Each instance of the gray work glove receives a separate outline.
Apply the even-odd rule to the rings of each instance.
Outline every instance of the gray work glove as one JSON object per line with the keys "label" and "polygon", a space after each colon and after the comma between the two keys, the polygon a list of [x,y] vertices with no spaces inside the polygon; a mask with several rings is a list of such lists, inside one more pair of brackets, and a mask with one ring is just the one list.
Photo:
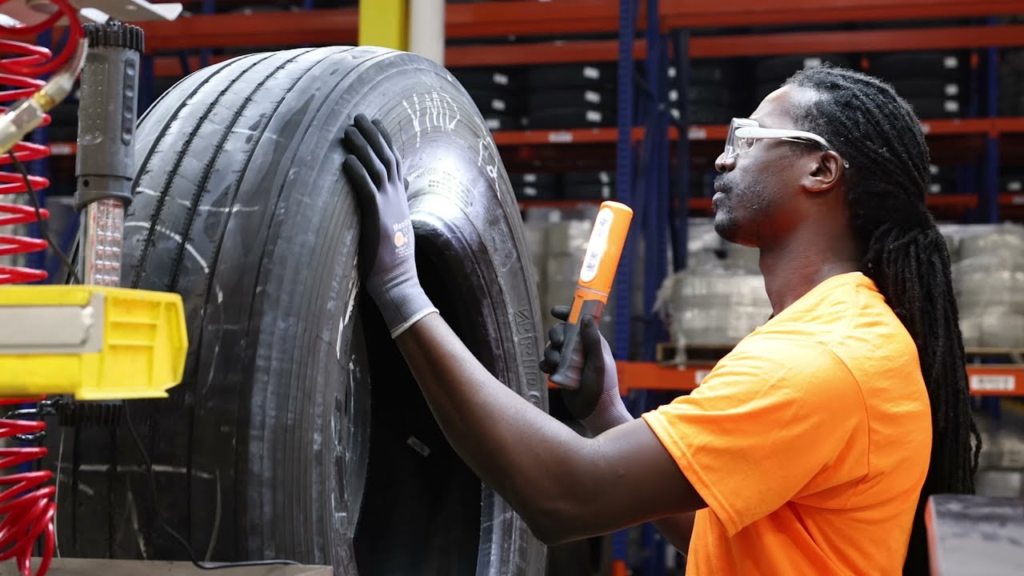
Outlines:
{"label": "gray work glove", "polygon": [[[609,345],[600,332],[593,316],[584,316],[580,326],[579,339],[583,348],[584,365],[581,375],[580,387],[576,390],[562,390],[562,396],[569,410],[594,436],[634,419],[625,406],[621,398],[614,358]],[[550,313],[562,322],[549,329],[549,338],[540,367],[543,372],[551,374],[557,370],[562,353],[566,323],[570,313],[570,306],[555,306]]]}
{"label": "gray work glove", "polygon": [[361,231],[358,261],[360,273],[367,290],[378,306],[394,339],[421,318],[437,310],[425,294],[418,279],[415,259],[414,236],[400,158],[387,131],[379,120],[370,121],[365,115],[359,114],[344,133],[343,144],[348,154],[343,163],[343,171],[353,188],[361,211]]}

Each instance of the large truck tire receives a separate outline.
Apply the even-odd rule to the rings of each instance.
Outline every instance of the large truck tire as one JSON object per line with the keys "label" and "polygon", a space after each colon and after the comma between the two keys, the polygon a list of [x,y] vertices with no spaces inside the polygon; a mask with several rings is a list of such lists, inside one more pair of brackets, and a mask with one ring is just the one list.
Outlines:
{"label": "large truck tire", "polygon": [[[541,575],[546,550],[506,502],[479,481],[446,442],[373,304],[360,289],[356,262],[359,228],[357,205],[342,172],[341,133],[358,112],[382,119],[404,159],[421,276],[427,293],[481,362],[500,380],[542,410],[547,410],[546,380],[537,367],[541,341],[538,299],[518,207],[494,143],[470,97],[442,67],[414,55],[374,48],[329,47],[247,55],[195,72],[164,93],[142,118],[136,137],[137,176],[125,226],[122,280],[124,286],[180,293],[185,304],[190,346],[184,381],[164,400],[128,402],[128,415],[154,465],[159,515],[155,512],[143,459],[124,422],[114,429],[79,424],[64,431],[58,530],[62,556],[167,559],[188,559],[184,549],[160,525],[161,518],[188,541],[200,560],[223,561],[276,558],[332,565],[339,576],[417,575]],[[51,444],[51,466],[59,451]]]}

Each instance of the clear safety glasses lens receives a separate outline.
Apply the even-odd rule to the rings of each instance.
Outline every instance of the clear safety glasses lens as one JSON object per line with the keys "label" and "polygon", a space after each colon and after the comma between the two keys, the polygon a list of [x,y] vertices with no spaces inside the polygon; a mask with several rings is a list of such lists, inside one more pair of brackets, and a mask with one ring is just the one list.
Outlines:
{"label": "clear safety glasses lens", "polygon": [[719,156],[719,161],[726,161],[750,149],[753,143],[754,139],[748,138],[744,138],[737,136],[736,131],[741,128],[746,127],[757,127],[758,125],[756,121],[740,119],[733,119],[730,124],[723,153]]}

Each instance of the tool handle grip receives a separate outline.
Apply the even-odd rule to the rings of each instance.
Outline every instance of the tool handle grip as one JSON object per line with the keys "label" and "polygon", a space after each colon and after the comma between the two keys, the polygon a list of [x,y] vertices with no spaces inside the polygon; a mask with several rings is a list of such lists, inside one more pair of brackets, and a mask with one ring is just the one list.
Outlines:
{"label": "tool handle grip", "polygon": [[569,320],[565,328],[564,339],[559,364],[556,370],[549,378],[550,382],[563,389],[576,390],[580,387],[585,360],[580,330],[582,319],[586,316],[592,316],[596,324],[601,320],[605,306],[605,301],[600,299],[593,299],[581,300],[578,294],[573,305]]}

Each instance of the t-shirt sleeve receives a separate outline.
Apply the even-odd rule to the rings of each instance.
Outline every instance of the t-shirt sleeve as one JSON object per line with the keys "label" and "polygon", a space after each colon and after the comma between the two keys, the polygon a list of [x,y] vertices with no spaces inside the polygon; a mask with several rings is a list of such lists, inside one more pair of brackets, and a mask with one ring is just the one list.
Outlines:
{"label": "t-shirt sleeve", "polygon": [[863,477],[867,472],[867,427],[864,403],[858,384],[844,363],[822,344],[770,341],[744,343],[718,364],[695,391],[643,416],[685,475],[710,508],[721,520],[731,536],[793,499]]}

